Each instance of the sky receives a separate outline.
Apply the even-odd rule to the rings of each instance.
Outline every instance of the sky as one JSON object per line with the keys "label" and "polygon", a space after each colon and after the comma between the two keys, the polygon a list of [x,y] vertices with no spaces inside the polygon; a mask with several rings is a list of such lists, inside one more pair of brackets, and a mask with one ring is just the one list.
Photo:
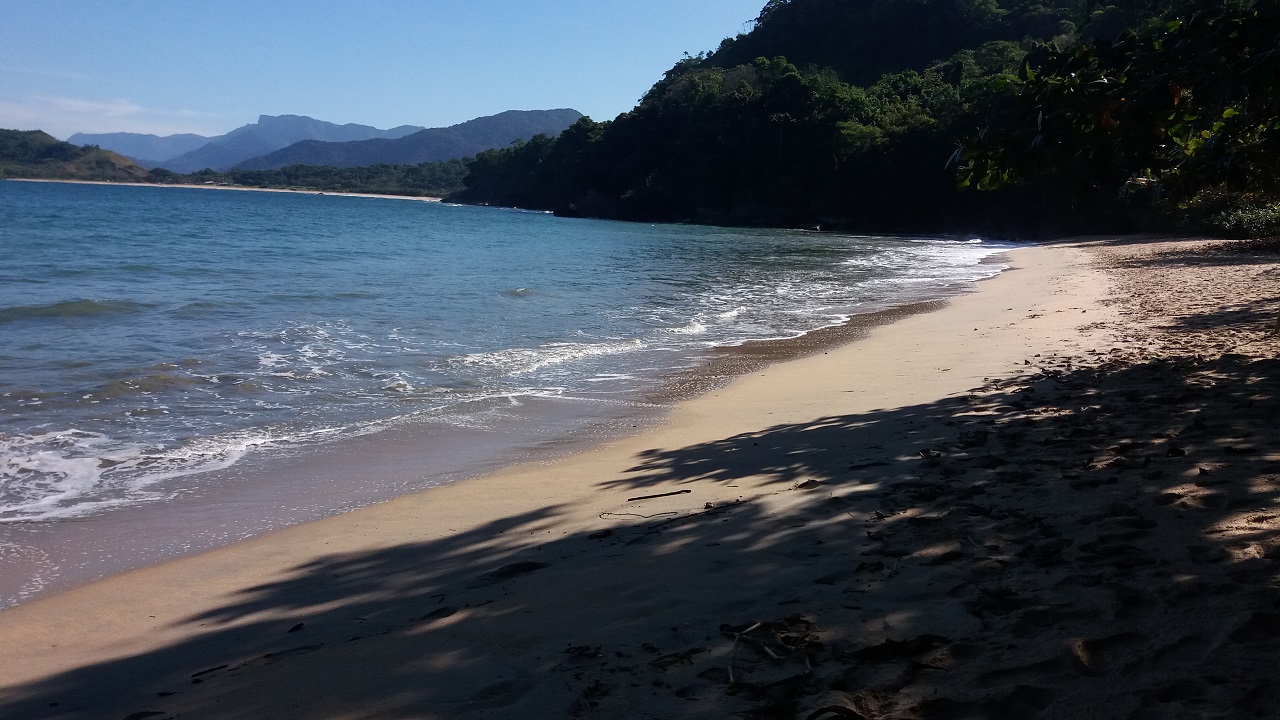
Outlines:
{"label": "sky", "polygon": [[255,0],[0,0],[0,129],[43,130],[63,140],[75,132],[219,135],[268,115],[297,114],[337,123],[356,123],[384,128],[406,125],[441,127],[508,110],[572,108],[603,121],[631,109],[646,90],[687,53],[712,52],[724,38],[748,31],[766,0]]}

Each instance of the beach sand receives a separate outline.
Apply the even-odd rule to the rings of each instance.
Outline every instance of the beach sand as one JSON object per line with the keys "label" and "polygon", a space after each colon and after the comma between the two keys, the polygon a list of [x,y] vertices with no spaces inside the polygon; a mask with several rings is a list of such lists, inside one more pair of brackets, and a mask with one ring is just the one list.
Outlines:
{"label": "beach sand", "polygon": [[417,718],[1141,718],[1274,717],[1280,704],[1274,648],[1280,637],[1280,358],[1280,253],[1218,242],[1100,238],[1014,250],[1009,270],[944,307],[872,329],[867,338],[807,358],[766,366],[679,406],[659,428],[552,461],[521,466],[104,580],[0,612],[0,717]]}
{"label": "beach sand", "polygon": [[160,183],[126,182],[59,179],[18,178],[5,178],[5,180],[20,182],[57,183],[158,188],[174,188],[285,193],[405,200],[425,202],[441,202],[443,198],[432,196],[418,196],[349,192],[309,189],[277,188],[267,188],[237,185],[209,183],[194,184],[190,183]]}

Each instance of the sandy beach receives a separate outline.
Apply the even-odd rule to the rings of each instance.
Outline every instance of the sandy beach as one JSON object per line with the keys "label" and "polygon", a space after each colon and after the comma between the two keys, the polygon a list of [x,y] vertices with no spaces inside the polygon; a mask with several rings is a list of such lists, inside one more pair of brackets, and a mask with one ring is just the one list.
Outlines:
{"label": "sandy beach", "polygon": [[52,179],[18,178],[5,178],[8,180],[20,182],[61,183],[118,186],[164,188],[174,188],[287,193],[404,200],[424,202],[441,202],[442,198],[438,197],[346,192],[308,189],[268,188],[210,183],[195,184],[187,183],[155,183]]}
{"label": "sandy beach", "polygon": [[1015,250],[1011,269],[943,307],[872,328],[865,338],[805,358],[761,367],[725,386],[680,404],[660,427],[555,460],[525,465],[108,579],[0,611],[0,718],[559,718],[1274,718],[1280,695],[1272,673],[1280,630],[1280,335],[1280,255],[1271,247],[1217,241],[1092,238]]}

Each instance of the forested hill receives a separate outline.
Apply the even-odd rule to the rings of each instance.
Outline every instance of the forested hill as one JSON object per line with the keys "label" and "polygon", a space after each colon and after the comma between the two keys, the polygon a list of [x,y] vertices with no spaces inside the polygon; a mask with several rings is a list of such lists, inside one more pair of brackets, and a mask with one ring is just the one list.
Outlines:
{"label": "forested hill", "polygon": [[[1225,73],[1194,75],[1190,62],[1213,62],[1213,57],[1162,51],[1159,68],[1138,57],[1166,41],[1185,49],[1235,23],[1271,27],[1268,3],[1196,0],[769,0],[751,32],[726,40],[712,54],[686,57],[665,74],[632,111],[604,123],[584,118],[556,139],[544,137],[477,156],[458,200],[556,210],[559,214],[739,224],[818,225],[871,230],[1003,230],[1020,234],[1151,227],[1184,218],[1204,191],[1252,192],[1240,183],[1181,187],[1177,198],[1160,190],[1173,180],[1157,171],[1173,169],[1191,148],[1181,129],[1161,124],[1171,111],[1224,95]],[[1263,30],[1255,42],[1235,42],[1235,71],[1275,65],[1274,32],[1268,45]],[[1148,101],[1141,113],[1125,113],[1136,98],[1097,91],[1126,84]],[[1132,156],[1113,158],[1118,136],[1149,139],[1123,146]],[[1092,87],[1072,85],[1072,78],[1089,67]],[[1160,76],[1147,85],[1127,70],[1132,67]],[[1085,167],[1069,160],[1076,152],[1092,161]],[[1215,133],[1212,122],[1195,132]]]}
{"label": "forested hill", "polygon": [[724,41],[704,64],[727,68],[750,63],[756,58],[782,55],[799,67],[824,67],[833,69],[844,82],[864,86],[874,84],[882,75],[908,70],[924,70],[934,63],[963,50],[977,48],[988,42],[1112,37],[1154,15],[1172,3],[1147,0],[1069,0],[956,0],[939,2],[923,0],[770,0],[762,10],[753,31]]}
{"label": "forested hill", "polygon": [[0,178],[25,178],[115,181],[138,181],[147,178],[147,170],[121,155],[92,146],[82,147],[61,141],[41,131],[0,130]]}

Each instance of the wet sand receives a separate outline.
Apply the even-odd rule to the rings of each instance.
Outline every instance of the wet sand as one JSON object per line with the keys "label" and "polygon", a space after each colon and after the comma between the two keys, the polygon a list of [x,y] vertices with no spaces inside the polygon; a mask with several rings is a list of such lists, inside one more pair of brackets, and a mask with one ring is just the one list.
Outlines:
{"label": "wet sand", "polygon": [[503,421],[479,427],[459,427],[430,417],[402,418],[378,432],[317,444],[276,447],[271,453],[251,454],[229,467],[189,477],[181,476],[149,488],[163,499],[126,505],[81,518],[0,522],[0,610],[108,576],[221,547],[299,523],[318,520],[429,488],[484,475],[515,463],[550,460],[655,424],[670,406],[576,398],[527,397],[516,406],[502,407]]}
{"label": "wet sand", "polygon": [[657,389],[601,398],[574,396],[558,398],[526,397],[515,407],[504,407],[504,422],[475,429],[440,423],[429,417],[403,419],[379,432],[316,445],[280,448],[270,456],[247,456],[228,468],[202,473],[197,487],[188,487],[182,478],[151,488],[166,498],[72,519],[0,522],[0,556],[5,558],[6,572],[0,574],[0,610],[123,572],[229,545],[296,524],[318,520],[421,490],[485,475],[512,464],[549,461],[655,426],[675,404],[724,386],[734,378],[776,363],[822,353],[866,337],[871,329],[911,315],[941,308],[946,301],[933,299],[855,316],[846,322],[799,336],[714,348],[706,352],[704,362],[660,378]]}
{"label": "wet sand", "polygon": [[1212,243],[1096,239],[1013,251],[1013,269],[939,309],[870,329],[867,338],[798,360],[765,366],[679,406],[660,427],[555,460],[532,463],[115,577],[0,612],[0,717],[326,717],[505,718],[551,717],[1046,718],[1248,717],[1272,714],[1280,698],[1271,676],[1280,624],[1280,449],[1277,445],[1280,254]]}

